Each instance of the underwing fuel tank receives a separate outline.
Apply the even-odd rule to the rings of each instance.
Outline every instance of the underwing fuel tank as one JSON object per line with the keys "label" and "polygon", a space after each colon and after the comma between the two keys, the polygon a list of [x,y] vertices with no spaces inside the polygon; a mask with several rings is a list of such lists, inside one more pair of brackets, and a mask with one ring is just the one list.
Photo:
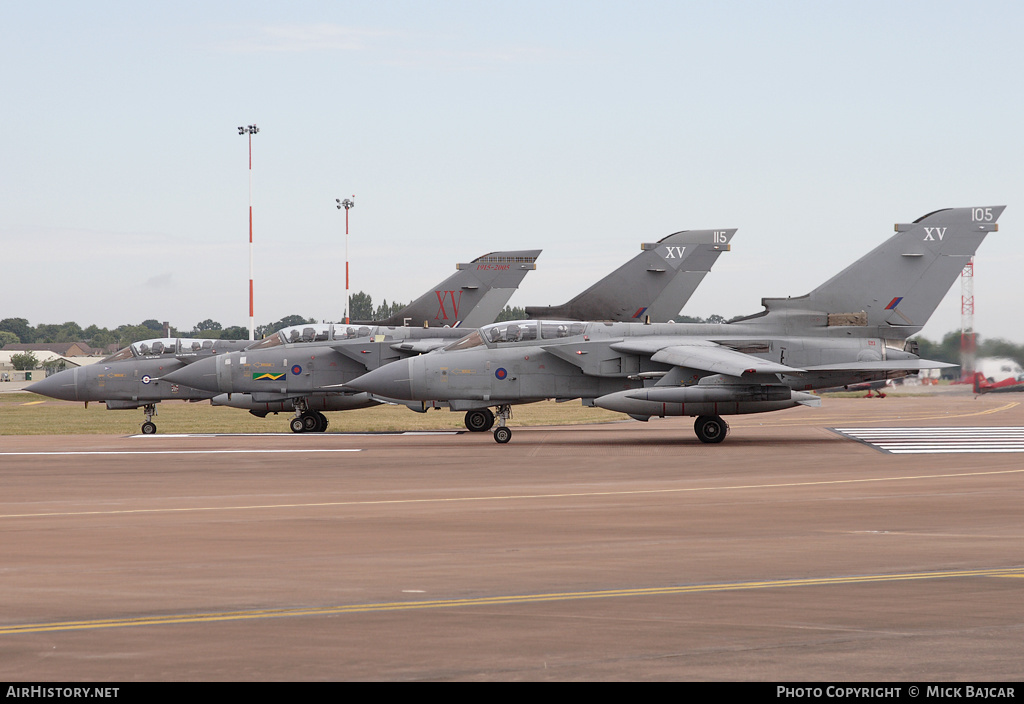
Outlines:
{"label": "underwing fuel tank", "polygon": [[594,404],[599,407],[627,414],[634,417],[699,416],[715,416],[757,413],[781,410],[799,405],[820,406],[821,400],[816,395],[792,390],[785,386],[765,386],[755,385],[728,388],[691,386],[687,387],[654,387],[643,389],[621,391],[596,398]]}
{"label": "underwing fuel tank", "polygon": [[[257,414],[291,412],[295,410],[294,398],[268,394],[252,394],[239,393],[235,394],[219,394],[211,399],[211,406],[226,406],[248,410]],[[321,394],[306,396],[306,409],[324,411],[340,411],[366,408],[382,404],[367,393],[349,394]]]}

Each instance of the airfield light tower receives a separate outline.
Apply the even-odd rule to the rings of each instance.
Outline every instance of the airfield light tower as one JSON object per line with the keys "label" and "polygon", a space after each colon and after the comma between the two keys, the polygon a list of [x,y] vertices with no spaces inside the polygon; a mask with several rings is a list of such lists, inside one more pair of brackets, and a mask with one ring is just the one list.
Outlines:
{"label": "airfield light tower", "polygon": [[253,289],[253,220],[252,213],[253,209],[252,200],[252,136],[260,131],[256,125],[249,125],[247,126],[239,126],[238,131],[239,135],[248,135],[249,147],[249,310],[250,324],[249,328],[250,334],[249,339],[254,341],[255,335]]}
{"label": "airfield light tower", "polygon": [[973,256],[961,272],[962,303],[961,322],[961,381],[973,380],[975,369],[976,347],[976,335],[974,329],[974,259]]}
{"label": "airfield light tower", "polygon": [[346,237],[345,241],[346,265],[345,269],[346,277],[346,291],[345,324],[350,324],[350,317],[349,313],[350,309],[349,256],[349,211],[354,205],[354,201],[355,195],[353,194],[350,198],[342,199],[336,199],[338,209],[345,208],[345,233]]}

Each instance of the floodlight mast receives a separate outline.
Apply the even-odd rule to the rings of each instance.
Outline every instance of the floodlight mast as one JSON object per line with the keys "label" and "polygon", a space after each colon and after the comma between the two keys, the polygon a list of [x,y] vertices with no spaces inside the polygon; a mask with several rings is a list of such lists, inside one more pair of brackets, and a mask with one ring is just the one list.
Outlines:
{"label": "floodlight mast", "polygon": [[252,135],[259,132],[259,128],[255,124],[251,125],[238,127],[239,135],[248,135],[249,147],[249,315],[250,319],[249,338],[252,342],[255,338],[254,309],[253,292],[254,288],[253,283],[254,274],[253,269],[253,209],[252,186]]}
{"label": "floodlight mast", "polygon": [[346,268],[345,266],[346,280],[346,293],[345,320],[346,325],[350,323],[350,294],[349,290],[350,286],[349,279],[349,215],[348,211],[354,207],[354,201],[355,195],[353,194],[350,199],[336,199],[337,209],[345,208],[345,233],[346,237],[345,242]]}

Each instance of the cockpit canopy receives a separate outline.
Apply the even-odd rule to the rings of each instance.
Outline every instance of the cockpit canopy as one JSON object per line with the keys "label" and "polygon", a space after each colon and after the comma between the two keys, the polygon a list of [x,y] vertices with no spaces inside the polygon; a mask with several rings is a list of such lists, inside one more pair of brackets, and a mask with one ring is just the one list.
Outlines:
{"label": "cockpit canopy", "polygon": [[267,337],[250,345],[248,349],[264,349],[288,344],[347,340],[370,336],[373,331],[369,326],[349,326],[329,324],[310,324],[306,325],[295,326],[282,329]]}
{"label": "cockpit canopy", "polygon": [[556,340],[583,335],[586,329],[586,323],[569,321],[544,321],[528,320],[496,323],[482,327],[444,348],[447,351],[456,351],[484,345],[491,346],[542,340]]}
{"label": "cockpit canopy", "polygon": [[[215,347],[222,352],[226,345],[243,345],[245,341],[224,341],[209,339],[161,338],[137,341],[102,360],[106,363],[141,357],[151,357],[163,355],[213,353]],[[347,340],[370,336],[374,331],[370,326],[349,326],[329,324],[308,324],[285,328],[268,337],[245,346],[249,349],[261,349],[294,343]]]}
{"label": "cockpit canopy", "polygon": [[[201,341],[180,340],[176,338],[161,338],[138,341],[101,360],[105,363],[120,361],[137,357],[154,357],[169,354],[175,354],[179,342],[184,346],[190,342],[197,344]],[[212,348],[213,340],[206,340],[201,342],[208,343]]]}

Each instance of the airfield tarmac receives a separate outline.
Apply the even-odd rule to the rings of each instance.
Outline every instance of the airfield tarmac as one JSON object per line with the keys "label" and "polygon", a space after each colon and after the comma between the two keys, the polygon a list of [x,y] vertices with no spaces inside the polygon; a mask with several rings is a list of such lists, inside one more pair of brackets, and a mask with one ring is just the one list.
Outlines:
{"label": "airfield tarmac", "polygon": [[836,433],[832,428],[1023,428],[1024,404],[1014,395],[825,400],[825,407],[729,418],[733,432],[721,446],[701,445],[686,418],[555,428],[515,428],[511,444],[498,446],[489,433],[428,435],[108,436],[0,437],[0,575],[0,679],[9,681],[296,680],[549,680],[1018,681],[1024,674],[1024,454],[985,437],[970,446],[1002,452],[965,452],[961,440],[937,441],[954,452],[896,454]]}

